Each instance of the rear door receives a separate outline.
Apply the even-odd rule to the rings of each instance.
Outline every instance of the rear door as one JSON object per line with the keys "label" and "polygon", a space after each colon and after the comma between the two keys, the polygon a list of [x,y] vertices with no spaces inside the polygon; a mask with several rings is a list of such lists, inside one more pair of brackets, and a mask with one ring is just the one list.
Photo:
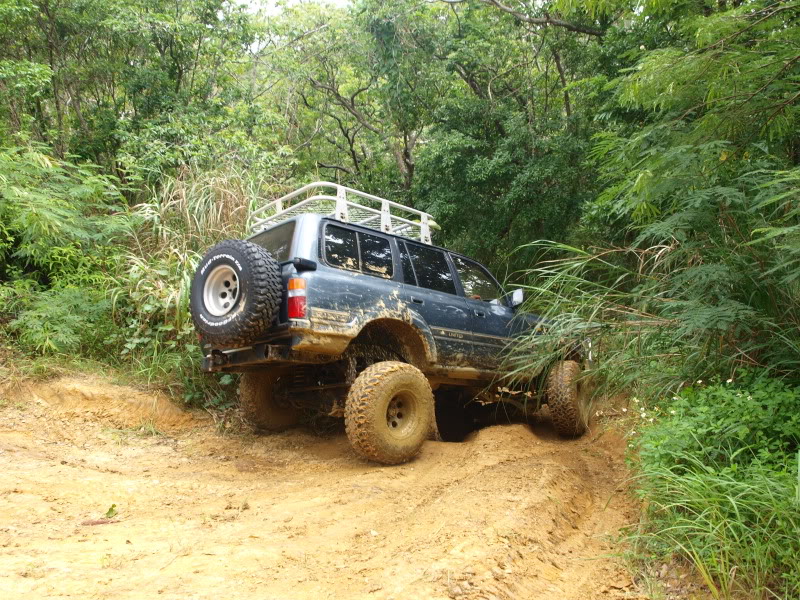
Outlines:
{"label": "rear door", "polygon": [[452,366],[471,366],[472,344],[469,330],[470,316],[464,298],[458,296],[454,274],[444,251],[429,246],[397,240],[405,282],[404,289],[409,309],[416,311],[427,323],[436,342],[438,362],[443,365]]}
{"label": "rear door", "polygon": [[512,333],[512,322],[515,315],[514,311],[503,303],[503,291],[492,275],[481,265],[473,261],[451,253],[450,257],[454,264],[469,312],[474,350],[474,356],[479,363],[490,369],[496,369],[502,361],[502,352],[507,344]]}
{"label": "rear door", "polygon": [[327,322],[336,328],[341,328],[362,311],[375,311],[379,306],[388,309],[399,309],[397,300],[392,300],[401,287],[399,277],[394,281],[393,258],[389,239],[378,233],[369,233],[353,229],[337,223],[325,222],[321,242],[321,254],[325,267],[324,286],[318,290],[313,284],[309,285],[308,294],[312,314],[317,322]]}

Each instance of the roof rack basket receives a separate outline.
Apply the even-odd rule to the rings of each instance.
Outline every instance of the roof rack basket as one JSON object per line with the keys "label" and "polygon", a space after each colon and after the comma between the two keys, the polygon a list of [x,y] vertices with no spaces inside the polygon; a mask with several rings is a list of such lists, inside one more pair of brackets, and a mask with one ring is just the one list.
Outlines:
{"label": "roof rack basket", "polygon": [[[383,232],[415,239],[427,244],[431,244],[431,228],[438,228],[430,214],[363,192],[331,182],[314,182],[254,210],[250,215],[249,226],[254,234],[297,215],[307,213],[317,213],[330,216],[342,222],[357,224],[379,230]],[[359,202],[349,199],[356,196]]]}

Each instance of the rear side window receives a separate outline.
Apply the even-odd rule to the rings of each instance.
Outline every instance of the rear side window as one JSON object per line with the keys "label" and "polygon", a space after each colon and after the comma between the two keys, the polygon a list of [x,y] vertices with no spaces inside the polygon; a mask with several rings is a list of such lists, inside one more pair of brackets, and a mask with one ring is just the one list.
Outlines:
{"label": "rear side window", "polygon": [[390,245],[388,239],[368,234],[362,232],[358,232],[358,237],[360,246],[361,266],[362,271],[369,274],[387,278],[391,277],[393,272],[392,265],[392,255]]}
{"label": "rear side window", "polygon": [[466,297],[487,302],[501,298],[502,292],[493,279],[485,269],[478,264],[460,257],[451,255],[455,265]]}
{"label": "rear side window", "polygon": [[279,262],[288,261],[295,229],[295,221],[290,221],[274,228],[256,235],[250,240],[264,248]]}
{"label": "rear side window", "polygon": [[451,294],[456,294],[455,283],[444,253],[437,249],[419,246],[415,244],[407,244],[408,249],[419,286],[438,291]]}
{"label": "rear side window", "polygon": [[393,274],[393,265],[391,248],[388,239],[377,236],[355,231],[329,224],[325,228],[324,245],[325,259],[328,264],[333,267],[362,272],[371,275],[387,278],[391,278]]}
{"label": "rear side window", "polygon": [[325,256],[326,260],[330,266],[352,270],[360,270],[357,239],[355,231],[329,225],[325,229]]}

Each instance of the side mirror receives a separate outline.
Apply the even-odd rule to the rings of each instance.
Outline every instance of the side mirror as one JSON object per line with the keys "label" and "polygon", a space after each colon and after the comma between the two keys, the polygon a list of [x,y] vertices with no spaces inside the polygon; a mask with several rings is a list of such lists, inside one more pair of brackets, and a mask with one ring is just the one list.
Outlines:
{"label": "side mirror", "polygon": [[523,304],[524,300],[524,291],[521,289],[514,289],[510,295],[509,302],[510,307],[515,308]]}

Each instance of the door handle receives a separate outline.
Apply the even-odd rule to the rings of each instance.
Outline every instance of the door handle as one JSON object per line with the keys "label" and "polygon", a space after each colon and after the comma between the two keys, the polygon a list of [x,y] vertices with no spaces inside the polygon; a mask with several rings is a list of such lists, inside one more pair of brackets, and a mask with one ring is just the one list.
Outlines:
{"label": "door handle", "polygon": [[411,298],[412,302],[417,304],[422,305],[424,304],[424,300],[421,299],[413,296]]}
{"label": "door handle", "polygon": [[474,315],[478,317],[485,317],[486,315],[486,313],[484,311],[474,310]]}

